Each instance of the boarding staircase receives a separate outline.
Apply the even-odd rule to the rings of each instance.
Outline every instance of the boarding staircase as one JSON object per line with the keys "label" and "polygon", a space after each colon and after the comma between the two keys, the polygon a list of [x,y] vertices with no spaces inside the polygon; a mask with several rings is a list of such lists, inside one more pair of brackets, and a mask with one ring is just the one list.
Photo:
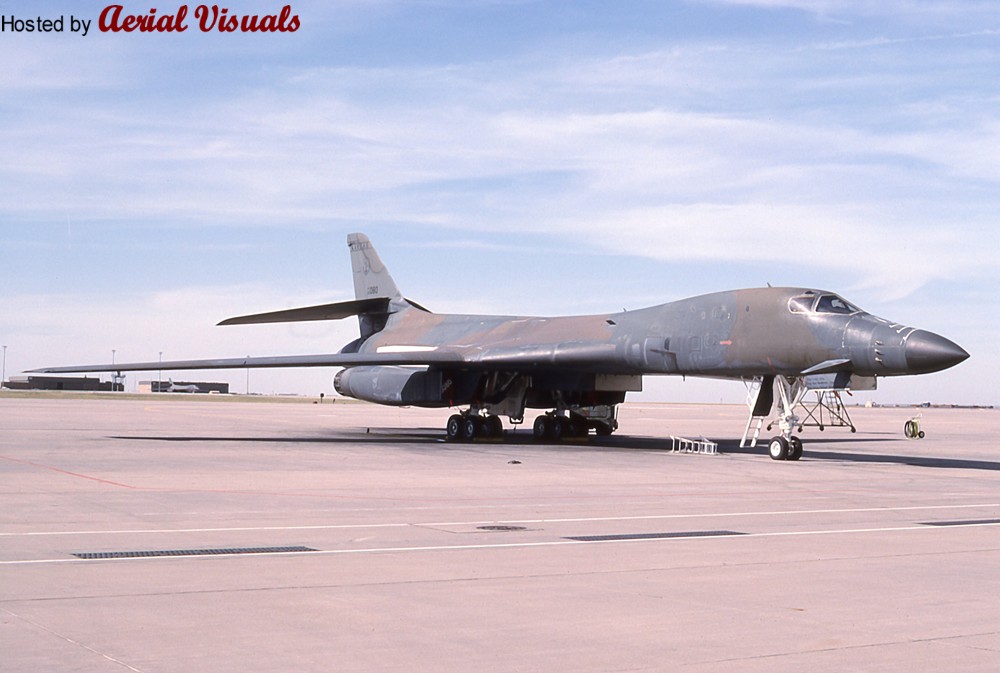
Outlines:
{"label": "boarding staircase", "polygon": [[747,404],[750,411],[746,426],[740,444],[740,448],[756,446],[762,426],[770,414],[774,399],[774,376],[757,376],[752,379],[742,379],[747,389]]}

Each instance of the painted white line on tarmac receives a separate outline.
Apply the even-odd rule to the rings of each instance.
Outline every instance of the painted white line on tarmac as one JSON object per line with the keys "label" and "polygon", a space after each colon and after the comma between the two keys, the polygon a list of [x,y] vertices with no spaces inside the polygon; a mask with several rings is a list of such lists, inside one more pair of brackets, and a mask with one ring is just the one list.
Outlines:
{"label": "painted white line on tarmac", "polygon": [[840,535],[920,531],[951,531],[963,529],[1000,526],[999,521],[950,526],[938,526],[923,524],[903,526],[802,531],[784,531],[749,533],[738,532],[698,536],[639,538],[587,541],[571,540],[563,538],[549,541],[482,544],[365,548],[265,553],[257,554],[224,554],[177,556],[162,556],[101,559],[58,558],[0,561],[0,565],[13,566],[51,564],[136,561],[201,559],[208,558],[262,556],[305,556],[410,553],[448,551],[473,551],[477,550],[551,547],[573,545],[603,545],[629,543],[657,543],[699,540],[745,539],[801,536]]}
{"label": "painted white line on tarmac", "polygon": [[173,529],[141,529],[62,531],[0,532],[0,537],[26,537],[49,536],[164,534],[235,532],[329,530],[449,526],[466,526],[500,524],[534,524],[691,519],[764,516],[784,516],[818,514],[842,514],[888,512],[924,511],[987,508],[1000,508],[1000,503],[980,503],[976,504],[961,504],[885,507],[737,512],[669,514],[665,515],[639,515],[631,516],[501,520],[483,520],[475,521],[374,523],[284,526],[228,527]]}

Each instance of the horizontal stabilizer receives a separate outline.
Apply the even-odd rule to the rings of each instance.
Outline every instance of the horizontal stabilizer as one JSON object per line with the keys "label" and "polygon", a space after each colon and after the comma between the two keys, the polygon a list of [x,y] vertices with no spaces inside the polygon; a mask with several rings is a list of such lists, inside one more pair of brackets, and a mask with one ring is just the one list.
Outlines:
{"label": "horizontal stabilizer", "polygon": [[332,320],[337,320],[356,315],[387,313],[390,299],[382,297],[356,300],[263,313],[234,317],[221,321],[218,325],[237,325]]}

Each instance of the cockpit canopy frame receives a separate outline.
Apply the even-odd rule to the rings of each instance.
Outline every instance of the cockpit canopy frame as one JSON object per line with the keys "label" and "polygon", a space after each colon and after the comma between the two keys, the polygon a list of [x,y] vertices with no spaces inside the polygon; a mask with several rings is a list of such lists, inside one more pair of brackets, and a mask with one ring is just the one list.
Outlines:
{"label": "cockpit canopy frame", "polygon": [[810,290],[789,299],[788,304],[789,311],[793,313],[816,314],[829,314],[848,315],[862,312],[863,311],[836,294],[828,292],[820,292]]}

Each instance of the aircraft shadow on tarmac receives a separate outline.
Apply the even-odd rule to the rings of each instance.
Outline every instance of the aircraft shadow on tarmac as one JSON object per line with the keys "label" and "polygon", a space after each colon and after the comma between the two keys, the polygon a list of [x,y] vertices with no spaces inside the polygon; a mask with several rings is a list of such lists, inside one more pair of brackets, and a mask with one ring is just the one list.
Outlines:
{"label": "aircraft shadow on tarmac", "polygon": [[[481,440],[471,444],[446,442],[437,430],[421,431],[385,428],[373,432],[369,429],[337,435],[266,437],[198,436],[111,436],[110,439],[139,441],[268,443],[281,444],[385,444],[389,443],[432,444],[439,449],[467,450],[474,447],[511,446],[558,450],[641,450],[660,451],[669,450],[669,439],[620,435],[609,437],[595,437],[542,444],[535,441],[530,432],[506,432],[502,440]],[[1000,462],[968,459],[864,452],[864,444],[906,441],[898,438],[876,437],[852,437],[848,438],[814,438],[807,440],[803,459],[867,463],[897,464],[940,469],[966,469],[1000,471]],[[759,442],[757,447],[740,447],[738,439],[715,440],[721,454],[740,454],[767,455],[766,442]],[[859,453],[840,450],[824,450],[816,445],[835,444],[840,448],[858,446]]]}
{"label": "aircraft shadow on tarmac", "polygon": [[[955,469],[970,469],[994,471],[1000,471],[1000,462],[992,461],[931,456],[917,456],[897,454],[865,453],[863,447],[864,443],[895,441],[907,442],[912,440],[894,438],[890,439],[879,437],[866,438],[862,437],[853,437],[844,439],[810,439],[806,441],[803,459],[824,460],[866,463],[889,463],[921,467]],[[720,453],[746,453],[750,454],[761,453],[760,442],[756,448],[740,448],[737,440],[722,440],[718,442]],[[861,444],[859,453],[817,448],[820,444],[836,444],[843,448]],[[765,445],[763,454],[767,454]]]}

